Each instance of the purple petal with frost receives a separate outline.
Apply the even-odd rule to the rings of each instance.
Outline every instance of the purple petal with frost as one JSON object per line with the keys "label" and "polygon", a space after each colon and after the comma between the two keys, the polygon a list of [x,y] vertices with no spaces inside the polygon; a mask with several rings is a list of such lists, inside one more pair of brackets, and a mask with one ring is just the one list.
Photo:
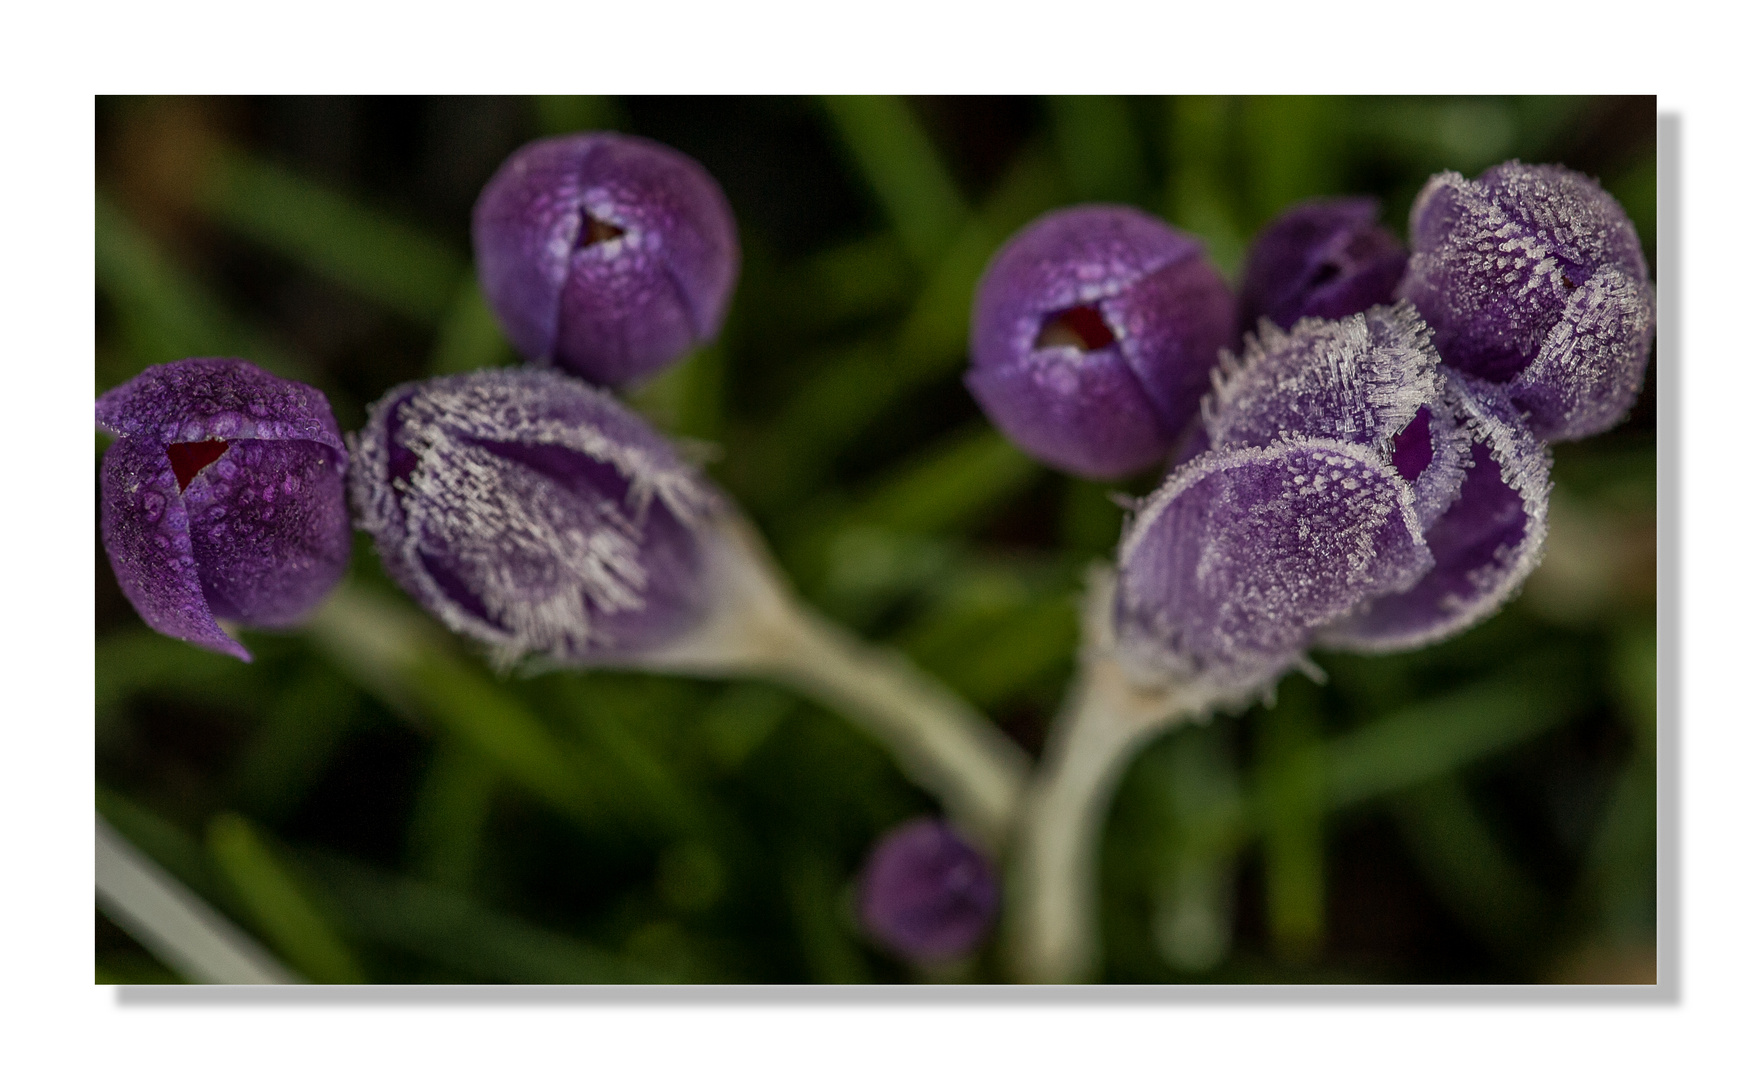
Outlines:
{"label": "purple petal with frost", "polygon": [[1471,440],[1471,464],[1455,502],[1424,533],[1435,562],[1430,572],[1408,591],[1375,600],[1348,619],[1320,633],[1320,645],[1359,651],[1383,652],[1417,648],[1457,634],[1493,614],[1511,597],[1538,563],[1547,529],[1550,456],[1501,389],[1457,374],[1449,382],[1453,406]]}
{"label": "purple petal with frost", "polygon": [[1528,413],[1535,434],[1548,440],[1573,439],[1607,429],[1628,411],[1644,376],[1654,324],[1653,290],[1634,228],[1620,205],[1594,181],[1560,166],[1530,166],[1508,161],[1469,181],[1455,173],[1437,174],[1426,184],[1411,213],[1412,258],[1399,294],[1414,303],[1435,330],[1435,343],[1446,363],[1477,377],[1509,386],[1512,397]]}
{"label": "purple petal with frost", "polygon": [[347,454],[325,397],[312,387],[278,378],[240,360],[201,358],[154,367],[102,396],[95,407],[99,426],[119,438],[105,453],[101,475],[102,527],[105,548],[124,593],[147,624],[162,633],[247,660],[250,654],[219,627],[215,617],[266,628],[291,625],[308,613],[340,579],[351,548],[343,485]]}
{"label": "purple petal with frost", "polygon": [[694,530],[718,499],[698,474],[680,461],[666,441],[611,397],[554,371],[522,369],[490,371],[399,386],[373,406],[367,427],[358,437],[351,489],[361,528],[371,534],[390,576],[452,629],[488,645],[503,664],[534,654],[562,663],[584,663],[626,656],[667,642],[698,620],[704,603],[702,552]]}
{"label": "purple petal with frost", "polygon": [[860,879],[859,917],[870,936],[908,959],[924,962],[941,961],[970,951],[990,932],[999,907],[999,886],[991,861],[944,822],[926,818],[913,820],[884,833],[869,857]]}
{"label": "purple petal with frost", "polygon": [[1371,197],[1307,201],[1283,212],[1258,233],[1248,253],[1241,292],[1242,328],[1252,328],[1262,317],[1285,329],[1305,317],[1341,319],[1378,304],[1389,304],[1405,271],[1409,255],[1401,243],[1377,223],[1380,203]]}
{"label": "purple petal with frost", "polygon": [[[1089,477],[1115,477],[1163,459],[1186,426],[1219,348],[1232,343],[1233,295],[1204,257],[1199,243],[1143,212],[1128,207],[1095,205],[1058,210],[1036,220],[1008,241],[985,270],[973,308],[968,385],[995,426],[1026,451],[1060,468]],[[1101,408],[1063,399],[1094,390],[1102,396]]]}
{"label": "purple petal with frost", "polygon": [[1203,406],[1205,428],[1212,448],[1264,447],[1291,436],[1334,439],[1372,448],[1384,464],[1392,464],[1413,487],[1420,521],[1427,524],[1445,508],[1458,490],[1470,439],[1456,427],[1444,397],[1444,376],[1427,327],[1410,305],[1402,302],[1391,307],[1379,306],[1337,321],[1305,318],[1287,334],[1268,320],[1260,323],[1258,336],[1249,335],[1239,360],[1226,354]]}
{"label": "purple petal with frost", "polygon": [[693,159],[651,140],[609,133],[588,133],[541,140],[514,152],[487,184],[474,208],[473,235],[481,289],[514,344],[529,360],[557,365],[597,384],[619,385],[648,376],[717,335],[728,309],[741,262],[733,213],[718,183]]}
{"label": "purple petal with frost", "polygon": [[1185,466],[1145,502],[1127,528],[1120,549],[1115,621],[1122,658],[1136,671],[1195,680],[1215,689],[1237,689],[1259,684],[1294,665],[1316,629],[1345,616],[1369,599],[1410,587],[1430,566],[1406,482],[1367,448],[1333,440],[1302,440],[1211,452]]}

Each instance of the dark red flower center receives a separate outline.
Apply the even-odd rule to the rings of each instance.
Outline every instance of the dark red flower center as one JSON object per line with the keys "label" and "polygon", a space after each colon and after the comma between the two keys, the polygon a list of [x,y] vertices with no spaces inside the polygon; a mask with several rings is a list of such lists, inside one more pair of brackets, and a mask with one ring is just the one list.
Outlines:
{"label": "dark red flower center", "polygon": [[1098,310],[1091,305],[1083,305],[1057,313],[1044,323],[1035,343],[1036,349],[1058,346],[1069,345],[1086,352],[1103,349],[1115,341],[1115,336]]}
{"label": "dark red flower center", "polygon": [[584,229],[582,235],[583,242],[580,246],[589,246],[604,242],[624,235],[625,230],[609,223],[601,221],[592,217],[586,216]]}
{"label": "dark red flower center", "polygon": [[230,443],[223,440],[210,440],[199,442],[173,443],[166,446],[166,454],[172,465],[180,491],[184,491],[198,473],[225,453]]}

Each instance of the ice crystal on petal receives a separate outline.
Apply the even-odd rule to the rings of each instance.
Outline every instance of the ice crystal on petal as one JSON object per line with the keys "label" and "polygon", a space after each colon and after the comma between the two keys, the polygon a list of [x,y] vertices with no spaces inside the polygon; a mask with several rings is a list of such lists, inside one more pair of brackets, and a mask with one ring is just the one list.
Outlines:
{"label": "ice crystal on petal", "polygon": [[[1444,379],[1428,328],[1409,304],[1379,306],[1337,321],[1304,318],[1288,333],[1262,319],[1256,336],[1248,336],[1240,359],[1225,355],[1202,407],[1209,445],[1218,449],[1267,446],[1285,438],[1304,437],[1337,439],[1373,448],[1384,462],[1416,460],[1416,469],[1404,478],[1414,483],[1420,520],[1427,524],[1441,512],[1458,488],[1467,440],[1456,431],[1450,410],[1443,406]],[[1426,440],[1421,446],[1407,447],[1406,439]]]}
{"label": "ice crystal on petal", "polygon": [[397,387],[379,403],[359,441],[353,491],[361,528],[373,534],[388,571],[447,625],[490,646],[502,664],[534,653],[561,662],[582,662],[624,654],[663,643],[691,623],[703,601],[700,552],[693,530],[717,498],[656,434],[611,398],[558,373],[526,370],[486,372]]}
{"label": "ice crystal on petal", "polygon": [[1373,600],[1351,617],[1320,633],[1318,642],[1325,646],[1378,653],[1421,647],[1460,632],[1494,613],[1515,593],[1539,561],[1546,533],[1550,486],[1550,455],[1501,388],[1457,374],[1449,379],[1449,397],[1470,443],[1469,468],[1454,502],[1424,534],[1435,563],[1431,571],[1407,591]]}
{"label": "ice crystal on petal", "polygon": [[1139,510],[1121,541],[1115,615],[1121,658],[1143,677],[1164,673],[1218,690],[1262,685],[1296,663],[1317,629],[1346,615],[1367,600],[1411,587],[1430,566],[1408,484],[1369,448],[1335,440],[1298,438],[1269,446],[1210,451],[1179,470]]}
{"label": "ice crystal on petal", "polygon": [[1654,295],[1635,230],[1622,208],[1595,181],[1559,166],[1530,166],[1508,161],[1469,181],[1454,172],[1432,176],[1413,207],[1411,222],[1413,256],[1398,295],[1413,302],[1435,330],[1435,343],[1446,364],[1508,388],[1512,400],[1528,413],[1535,435],[1550,440],[1575,439],[1604,430],[1620,420],[1633,402],[1644,375],[1654,324]]}

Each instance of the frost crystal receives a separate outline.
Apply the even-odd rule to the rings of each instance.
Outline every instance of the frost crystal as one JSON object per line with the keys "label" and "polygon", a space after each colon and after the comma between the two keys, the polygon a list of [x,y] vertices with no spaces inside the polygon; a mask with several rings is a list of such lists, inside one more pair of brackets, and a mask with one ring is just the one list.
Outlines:
{"label": "frost crystal", "polygon": [[502,664],[534,653],[567,664],[620,656],[665,643],[696,620],[703,600],[702,559],[695,528],[717,498],[653,431],[607,395],[551,371],[501,370],[398,386],[376,405],[357,443],[352,492],[361,528],[373,535],[386,568],[398,582],[453,629],[488,644]]}
{"label": "frost crystal", "polygon": [[1245,687],[1273,677],[1295,664],[1312,631],[1347,614],[1369,599],[1410,587],[1431,566],[1406,483],[1367,448],[1336,440],[1299,438],[1270,446],[1211,451],[1182,468],[1140,508],[1120,544],[1116,621],[1122,657],[1139,673],[1160,672],[1216,688]]}
{"label": "frost crystal", "polygon": [[1630,408],[1642,383],[1654,330],[1654,295],[1635,229],[1618,203],[1592,180],[1559,166],[1531,166],[1509,161],[1470,181],[1451,171],[1432,177],[1416,201],[1411,215],[1412,259],[1399,295],[1412,302],[1435,330],[1435,344],[1446,364],[1506,388],[1512,401],[1528,414],[1535,435],[1553,441],[1581,438],[1611,428]]}
{"label": "frost crystal", "polygon": [[1318,635],[1321,645],[1361,651],[1382,652],[1414,648],[1454,635],[1494,613],[1513,595],[1538,563],[1546,533],[1550,488],[1550,452],[1532,435],[1519,412],[1500,389],[1457,373],[1449,381],[1449,402],[1470,445],[1468,469],[1456,500],[1425,533],[1435,567],[1409,591],[1372,601],[1353,616]]}
{"label": "frost crystal", "polygon": [[1257,337],[1249,336],[1240,360],[1226,355],[1202,406],[1208,443],[1212,448],[1261,447],[1295,436],[1337,439],[1370,447],[1414,485],[1420,521],[1427,525],[1445,508],[1459,487],[1468,441],[1443,405],[1445,379],[1427,327],[1408,303],[1376,308],[1336,321],[1304,319],[1289,334],[1262,320]]}
{"label": "frost crystal", "polygon": [[1166,676],[1239,701],[1300,661],[1303,650],[1316,645],[1371,651],[1413,648],[1457,633],[1498,609],[1536,564],[1544,536],[1549,487],[1549,454],[1503,389],[1441,366],[1418,314],[1404,302],[1335,321],[1303,319],[1287,334],[1265,320],[1239,360],[1227,356],[1203,405],[1203,449],[1176,469],[1135,515],[1122,540],[1115,617],[1122,656],[1139,679]]}

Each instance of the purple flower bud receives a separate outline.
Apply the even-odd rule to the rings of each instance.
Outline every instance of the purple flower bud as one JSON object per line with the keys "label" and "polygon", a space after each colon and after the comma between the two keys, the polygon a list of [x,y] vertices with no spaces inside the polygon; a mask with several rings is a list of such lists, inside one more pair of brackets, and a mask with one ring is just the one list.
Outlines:
{"label": "purple flower bud", "polygon": [[998,910],[1000,894],[996,876],[990,860],[943,821],[921,817],[893,828],[879,840],[862,871],[858,909],[861,922],[872,938],[912,961],[929,962],[951,959],[976,947],[992,928]]}
{"label": "purple flower bud", "polygon": [[1411,587],[1432,565],[1416,518],[1410,486],[1370,448],[1336,440],[1300,438],[1266,447],[1210,451],[1180,469],[1140,507],[1121,540],[1115,617],[1122,658],[1136,671],[1165,674],[1218,690],[1240,690],[1276,676],[1294,664],[1316,629],[1345,616],[1373,598]]}
{"label": "purple flower bud", "polygon": [[101,525],[104,545],[120,587],[146,623],[158,632],[248,661],[251,655],[217,624],[220,618],[263,628],[292,625],[316,606],[340,578],[350,553],[350,540],[343,481],[349,455],[322,392],[233,359],[190,359],[154,367],[97,399],[97,426],[118,437],[103,456]]}
{"label": "purple flower bud", "polygon": [[1288,335],[1266,321],[1240,361],[1228,357],[1203,410],[1208,451],[1178,469],[1139,510],[1122,540],[1115,618],[1122,654],[1136,672],[1162,674],[1232,694],[1259,687],[1294,664],[1312,644],[1377,652],[1416,647],[1456,633],[1500,608],[1536,563],[1545,532],[1550,460],[1502,389],[1441,368],[1430,342],[1430,331],[1404,302],[1332,322],[1305,318]]}
{"label": "purple flower bud", "polygon": [[1413,489],[1420,523],[1427,527],[1458,493],[1471,442],[1445,403],[1445,379],[1427,327],[1409,303],[1379,307],[1336,321],[1312,319],[1298,322],[1290,334],[1265,321],[1258,336],[1248,336],[1240,360],[1225,355],[1211,395],[1202,403],[1208,444],[1213,448],[1264,447],[1289,436],[1334,439],[1372,448],[1383,465],[1390,465]]}
{"label": "purple flower bud", "polygon": [[1235,297],[1194,240],[1146,213],[1123,206],[1089,205],[1056,211],[1041,217],[1010,239],[987,267],[974,304],[967,385],[995,426],[1029,454],[1066,471],[1092,478],[1114,478],[1165,458],[1193,415],[1219,350],[1233,341]]}
{"label": "purple flower bud", "polygon": [[739,271],[740,255],[733,213],[719,185],[697,162],[675,150],[646,139],[609,133],[587,133],[540,140],[515,151],[487,183],[473,211],[473,237],[481,289],[512,342],[531,361],[559,366],[598,385],[620,385],[652,374],[713,337],[722,326]]}
{"label": "purple flower bud", "polygon": [[1242,328],[1251,330],[1262,317],[1287,330],[1303,317],[1340,319],[1390,301],[1406,269],[1408,253],[1394,236],[1376,223],[1380,204],[1369,197],[1303,202],[1279,215],[1258,234],[1249,250],[1241,293]]}
{"label": "purple flower bud", "polygon": [[1435,330],[1435,344],[1448,365],[1506,387],[1511,400],[1529,415],[1534,434],[1551,442],[1603,432],[1624,417],[1641,387],[1654,331],[1654,295],[1635,229],[1618,203],[1592,180],[1559,166],[1530,166],[1512,161],[1486,171],[1474,182],[1449,171],[1430,178],[1411,213],[1412,259],[1399,295],[1413,302]]}
{"label": "purple flower bud", "polygon": [[367,426],[355,441],[355,465],[349,481],[360,528],[372,535],[387,573],[451,629],[486,644],[505,665],[531,654],[573,664],[620,658],[664,644],[695,623],[705,604],[702,549],[696,530],[718,497],[662,438],[612,397],[554,371],[501,369],[398,386],[373,406]]}

